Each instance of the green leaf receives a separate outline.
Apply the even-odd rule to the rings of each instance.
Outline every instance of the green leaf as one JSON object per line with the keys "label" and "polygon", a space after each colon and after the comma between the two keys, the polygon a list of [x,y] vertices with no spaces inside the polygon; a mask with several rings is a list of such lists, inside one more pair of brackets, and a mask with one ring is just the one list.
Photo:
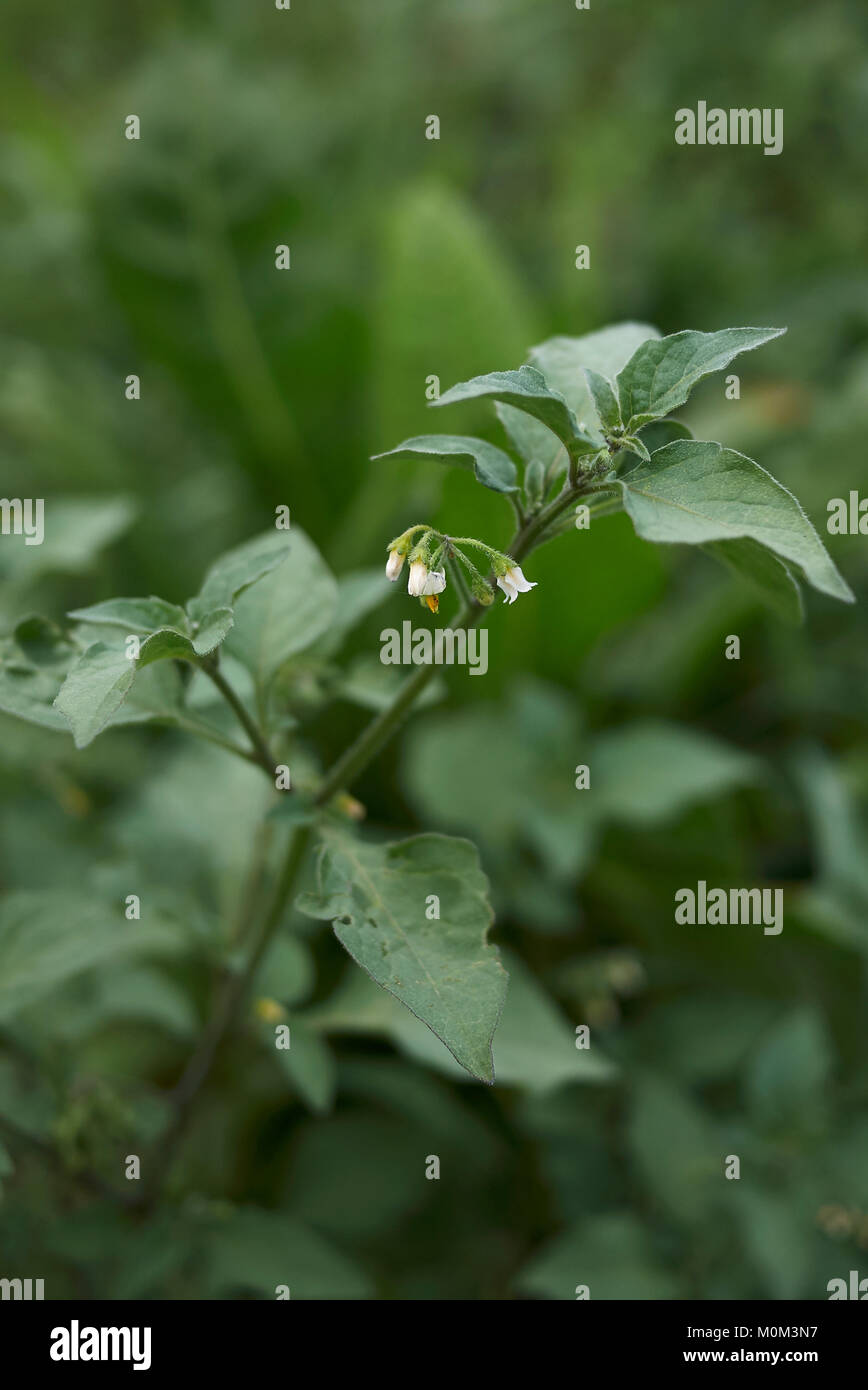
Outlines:
{"label": "green leaf", "polygon": [[673,419],[667,419],[649,422],[641,430],[641,439],[650,454],[675,440],[686,439],[693,439],[693,433],[683,422]]}
{"label": "green leaf", "polygon": [[[406,671],[402,668],[384,665],[376,655],[360,653],[351,663],[336,687],[335,694],[340,698],[375,712],[381,712],[389,707],[406,678]],[[442,679],[435,677],[425,688],[415,705],[418,710],[435,704],[444,697],[447,687]]]}
{"label": "green leaf", "polygon": [[698,1224],[707,1219],[709,1210],[720,1198],[723,1185],[723,1162],[726,1148],[704,1112],[683,1092],[661,1077],[646,1075],[636,1079],[628,1127],[628,1143],[638,1170],[650,1190],[675,1221],[687,1224]]}
{"label": "green leaf", "polygon": [[173,932],[163,924],[129,923],[124,917],[121,903],[115,913],[99,902],[62,891],[11,893],[0,902],[0,1020],[4,1021],[38,1001],[67,980],[98,963],[122,956],[172,949]]}
{"label": "green leaf", "polygon": [[669,414],[684,404],[693,388],[703,378],[724,368],[740,353],[753,349],[781,335],[786,330],[775,328],[734,328],[711,333],[687,331],[643,343],[618,374],[617,385],[623,414],[628,430],[633,431],[645,423]]}
{"label": "green leaf", "polygon": [[14,642],[29,665],[38,668],[67,668],[78,651],[57,625],[49,620],[37,615],[31,615],[18,621],[13,632]]}
{"label": "green leaf", "polygon": [[[601,447],[603,443],[596,409],[583,371],[585,367],[612,379],[641,342],[658,334],[648,325],[625,323],[580,337],[556,336],[530,350],[529,363],[542,373],[551,389],[561,394],[588,438],[590,447]],[[566,469],[568,459],[566,450],[558,438],[538,420],[508,405],[498,404],[497,413],[510,439],[526,462],[540,461],[550,483],[560,468]]]}
{"label": "green leaf", "polygon": [[331,1111],[337,1086],[337,1067],[330,1047],[314,1029],[301,1018],[294,1016],[287,1020],[290,1028],[290,1048],[275,1047],[274,1025],[262,1024],[262,1034],[291,1085],[310,1109],[319,1114]]}
{"label": "green leaf", "polygon": [[133,682],[136,664],[126,656],[123,646],[112,647],[99,641],[88,647],[71,668],[55,700],[55,706],[65,718],[78,748],[86,747],[106,726],[123,701]]}
{"label": "green leaf", "polygon": [[[470,842],[431,834],[392,844],[370,846],[331,836],[320,851],[317,864],[317,891],[303,896],[297,906],[309,916],[332,921],[337,938],[357,963],[431,1029],[466,1070],[483,1081],[493,1083],[492,1040],[503,1005],[507,979],[495,948],[486,941],[492,920],[487,881],[480,868],[476,849]],[[440,900],[440,920],[428,920],[425,909],[431,894]]]}
{"label": "green leaf", "polygon": [[752,588],[769,608],[785,621],[798,626],[804,620],[804,609],[800,586],[786,563],[766,548],[749,537],[735,540],[712,542],[704,548]]}
{"label": "green leaf", "polygon": [[97,625],[106,625],[123,629],[126,633],[136,635],[151,633],[161,628],[167,627],[185,631],[188,626],[186,613],[182,608],[157,597],[151,596],[147,598],[119,598],[69,612],[68,616],[75,620]]}
{"label": "green leaf", "polygon": [[673,818],[695,802],[714,798],[758,778],[760,768],[755,759],[713,737],[658,720],[644,720],[598,735],[590,756],[591,788],[585,795],[591,797],[595,814],[629,824],[646,825]]}
{"label": "green leaf", "polygon": [[4,546],[0,560],[0,570],[14,581],[31,582],[44,573],[82,573],[89,568],[98,554],[128,529],[135,516],[135,505],[127,497],[94,497],[53,498],[45,508],[45,536],[42,544],[37,546]]}
{"label": "green leaf", "polygon": [[615,1068],[593,1043],[590,1049],[577,1049],[574,1029],[532,973],[512,951],[503,955],[509,977],[509,991],[495,1039],[494,1056],[497,1077],[501,1084],[516,1085],[531,1091],[545,1092],[569,1083],[606,1081],[614,1075]]}
{"label": "green leaf", "polygon": [[292,540],[289,535],[271,530],[237,547],[220,557],[209,570],[198,595],[189,601],[187,609],[192,619],[200,621],[214,610],[232,607],[236,599],[248,588],[280,565],[289,554]]}
{"label": "green leaf", "polygon": [[337,586],[334,578],[316,548],[302,531],[293,529],[288,557],[256,585],[255,589],[242,595],[235,607],[235,625],[226,647],[252,674],[261,695],[283,664],[292,656],[306,649],[329,629],[337,603]]}
{"label": "green leaf", "polygon": [[347,634],[371,612],[387,599],[394,590],[385,575],[383,566],[344,573],[337,580],[337,607],[330,627],[317,644],[317,651],[330,656],[339,650]]}
{"label": "green leaf", "polygon": [[620,479],[625,507],[638,534],[648,541],[695,544],[750,537],[797,567],[817,590],[844,601],[853,602],[853,594],[838,572],[798,501],[786,488],[747,456],[715,443],[698,441],[675,441],[654,452],[649,463],[643,463]]}
{"label": "green leaf", "polygon": [[658,1301],[678,1298],[682,1292],[671,1272],[657,1260],[649,1233],[638,1218],[628,1213],[607,1213],[569,1227],[538,1251],[518,1275],[518,1286],[521,1291],[546,1299],[575,1302],[577,1287],[587,1286],[590,1301]]}
{"label": "green leaf", "polygon": [[161,629],[151,634],[141,645],[137,666],[143,668],[156,661],[171,659],[184,660],[195,664],[198,657],[208,654],[221,644],[232,627],[234,620],[233,609],[223,608],[209,613],[196,625],[196,632],[192,638],[172,628]]}
{"label": "green leaf", "polygon": [[285,1212],[243,1206],[231,1212],[227,1219],[213,1223],[207,1281],[216,1293],[229,1297],[241,1290],[249,1290],[268,1302],[275,1300],[277,1286],[289,1286],[291,1300],[318,1300],[337,1301],[369,1298],[372,1292],[368,1280],[361,1270],[318,1234]]}
{"label": "green leaf", "polygon": [[436,435],[424,435],[411,438],[390,451],[372,456],[374,461],[385,458],[396,458],[414,460],[420,458],[451,463],[473,471],[478,481],[492,490],[503,493],[510,493],[518,490],[517,474],[514,462],[506,453],[484,440],[462,436]]}
{"label": "green leaf", "polygon": [[620,405],[612,383],[608,378],[586,365],[583,369],[591,397],[603,432],[607,435],[623,426]]}
{"label": "green leaf", "polygon": [[792,1011],[779,1021],[756,1049],[747,1079],[747,1092],[750,1108],[763,1127],[774,1130],[779,1127],[811,1128],[821,1114],[828,1092],[834,1061],[833,1047],[823,1016],[812,1006],[803,1006]]}
{"label": "green leaf", "polygon": [[650,462],[650,454],[644,442],[636,436],[632,435],[623,435],[619,440],[619,448],[625,451],[636,455],[645,462]]}
{"label": "green leaf", "polygon": [[69,734],[69,723],[53,705],[58,692],[58,680],[47,671],[35,668],[30,669],[9,663],[6,659],[0,657],[0,711],[41,727]]}
{"label": "green leaf", "polygon": [[436,407],[479,398],[491,399],[514,407],[540,421],[566,446],[577,440],[589,442],[580,429],[573,414],[560,394],[550,390],[543,375],[534,367],[526,365],[511,371],[489,373],[455,385],[429,404]]}

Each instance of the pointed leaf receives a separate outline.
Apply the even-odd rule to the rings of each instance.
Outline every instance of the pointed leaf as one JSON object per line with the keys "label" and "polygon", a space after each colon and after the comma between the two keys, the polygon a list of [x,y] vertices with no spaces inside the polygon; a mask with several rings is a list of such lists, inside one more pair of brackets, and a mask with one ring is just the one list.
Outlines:
{"label": "pointed leaf", "polygon": [[188,602],[188,611],[193,619],[200,620],[213,610],[232,606],[235,600],[247,589],[285,560],[289,552],[291,541],[289,535],[271,530],[239,546],[220,557],[208,571],[199,594]]}
{"label": "pointed leaf", "polygon": [[424,435],[408,439],[392,450],[372,456],[374,460],[386,458],[397,458],[413,460],[420,458],[450,463],[473,471],[478,481],[494,491],[508,493],[518,491],[516,468],[514,462],[506,453],[484,440],[462,436],[436,435]]}
{"label": "pointed leaf", "polygon": [[549,389],[542,374],[535,367],[523,366],[515,370],[503,372],[494,372],[457,384],[431,403],[432,408],[472,399],[487,398],[512,406],[541,421],[566,445],[583,436],[572,412],[561,395]]}
{"label": "pointed leaf", "polygon": [[844,601],[853,602],[853,595],[826,552],[822,542],[795,497],[760,466],[742,454],[715,443],[696,441],[675,441],[654,452],[649,463],[643,463],[620,479],[625,506],[639,535],[649,541],[697,544],[748,536],[798,568],[817,590]]}
{"label": "pointed leaf", "polygon": [[622,426],[621,410],[617,395],[611,381],[605,376],[587,366],[583,368],[589,391],[603,431],[608,434]]}
{"label": "pointed leaf", "polygon": [[[297,905],[307,915],[332,921],[336,935],[354,960],[433,1031],[468,1072],[485,1082],[493,1083],[492,1040],[504,1001],[507,978],[496,949],[486,941],[492,919],[487,880],[480,870],[477,851],[468,841],[430,834],[391,844],[369,846],[331,835],[319,853],[316,892],[304,895]],[[426,902],[432,894],[440,898],[440,920],[427,920]]]}
{"label": "pointed leaf", "polygon": [[629,430],[635,430],[642,424],[669,414],[684,404],[695,385],[707,375],[723,369],[741,352],[751,350],[781,335],[785,329],[748,327],[727,329],[711,333],[687,331],[643,343],[618,374],[617,385],[624,419]]}

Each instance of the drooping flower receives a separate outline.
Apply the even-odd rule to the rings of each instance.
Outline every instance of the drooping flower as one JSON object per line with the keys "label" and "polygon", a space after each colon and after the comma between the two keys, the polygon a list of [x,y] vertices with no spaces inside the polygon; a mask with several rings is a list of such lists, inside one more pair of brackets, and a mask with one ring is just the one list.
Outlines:
{"label": "drooping flower", "polygon": [[386,567],[386,577],[393,582],[397,580],[402,570],[406,553],[396,548],[389,551]]}
{"label": "drooping flower", "polygon": [[529,582],[525,577],[519,565],[513,563],[503,574],[498,576],[496,580],[497,584],[505,594],[506,602],[510,604],[514,602],[519,593],[529,592],[532,588],[536,586],[536,582]]}
{"label": "drooping flower", "polygon": [[438,594],[444,590],[446,582],[445,570],[429,570],[426,564],[420,560],[411,561],[408,580],[408,593],[415,597]]}

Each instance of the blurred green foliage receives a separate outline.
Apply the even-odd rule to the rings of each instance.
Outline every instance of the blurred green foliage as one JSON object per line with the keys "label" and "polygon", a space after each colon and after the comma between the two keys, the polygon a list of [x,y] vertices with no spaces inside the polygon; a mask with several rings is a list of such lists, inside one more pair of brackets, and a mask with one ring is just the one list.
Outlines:
{"label": "blurred green foliage", "polygon": [[[862,602],[847,609],[810,594],[804,628],[786,628],[705,557],[643,544],[621,516],[564,537],[533,559],[534,595],[492,618],[488,679],[446,674],[439,707],[423,712],[356,787],[374,840],[434,827],[470,835],[481,849],[513,978],[492,1091],[467,1080],[433,1036],[350,965],[326,927],[294,915],[263,967],[256,992],[284,1008],[300,1044],[284,1067],[264,1046],[255,1009],[218,1063],[165,1204],[144,1223],[119,1200],[125,1154],[149,1151],[165,1120],[165,1100],[210,1009],[214,968],[245,911],[243,883],[265,794],[256,770],[155,726],[118,728],[80,754],[65,733],[0,720],[0,953],[34,932],[48,959],[74,951],[32,1000],[14,970],[0,980],[0,1273],[45,1278],[49,1297],[273,1297],[277,1283],[310,1298],[571,1298],[581,1282],[598,1298],[825,1298],[826,1281],[863,1261],[868,1182],[864,1024],[868,946],[865,537],[829,537],[830,552]],[[856,0],[787,5],[758,0],[689,9],[677,0],[575,9],[552,0],[296,0],[290,12],[213,0],[33,6],[7,0],[2,74],[0,423],[4,495],[65,499],[42,548],[0,547],[1,629],[34,610],[52,617],[124,593],[186,598],[216,554],[262,529],[284,503],[339,577],[381,563],[388,539],[417,517],[506,544],[508,508],[464,473],[367,457],[430,427],[424,388],[521,362],[531,342],[634,318],[668,331],[743,323],[787,324],[788,335],[744,366],[738,403],[707,381],[684,413],[696,435],[747,451],[796,492],[821,531],[828,499],[857,487],[868,418],[868,276],[865,266],[866,15]],[[369,674],[380,628],[406,616],[393,594],[373,614],[363,601],[335,684],[328,647],[302,654],[286,695],[303,746],[330,763],[378,702]],[[673,926],[674,889],[699,881],[784,887],[784,933]],[[673,112],[697,102],[785,109],[784,153],[675,146]],[[108,922],[76,947],[76,920],[133,892],[151,905],[133,952]],[[606,815],[585,815],[572,776],[591,749],[608,763]],[[585,1021],[615,1068],[586,1085],[571,1035]],[[485,407],[466,407],[466,428],[503,443]],[[276,244],[291,245],[292,271],[275,274]],[[725,1155],[741,1156],[741,1181],[722,1179]],[[575,244],[591,245],[591,271],[574,269]],[[741,635],[741,660],[722,659],[727,634]],[[141,141],[122,138],[129,112],[141,117]],[[423,139],[428,113],[441,116],[441,141]],[[142,400],[124,400],[127,374],[141,376]],[[441,1157],[440,1182],[423,1177],[428,1154]]]}

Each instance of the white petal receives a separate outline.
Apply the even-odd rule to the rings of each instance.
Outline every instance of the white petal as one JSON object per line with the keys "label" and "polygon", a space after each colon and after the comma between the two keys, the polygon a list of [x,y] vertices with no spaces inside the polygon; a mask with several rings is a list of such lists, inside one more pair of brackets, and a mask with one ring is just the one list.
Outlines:
{"label": "white petal", "polygon": [[534,587],[536,587],[537,582],[528,582],[519,566],[515,566],[507,572],[507,577],[514,586],[517,592],[528,592]]}
{"label": "white petal", "polygon": [[429,572],[423,592],[425,594],[437,594],[443,591],[446,586],[446,578],[444,570],[435,570]]}
{"label": "white petal", "polygon": [[393,582],[399,577],[404,561],[404,556],[397,551],[390,551],[388,557],[386,567],[386,575],[389,580]]}
{"label": "white petal", "polygon": [[408,592],[411,596],[420,597],[425,593],[425,585],[428,578],[428,570],[424,563],[420,561],[414,561],[410,566],[408,581]]}

